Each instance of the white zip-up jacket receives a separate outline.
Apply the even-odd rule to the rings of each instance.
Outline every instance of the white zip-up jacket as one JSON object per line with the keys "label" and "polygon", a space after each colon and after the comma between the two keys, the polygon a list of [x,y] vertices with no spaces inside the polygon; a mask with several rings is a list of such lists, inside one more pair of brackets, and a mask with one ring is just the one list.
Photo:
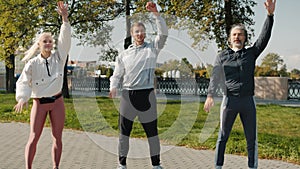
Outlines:
{"label": "white zip-up jacket", "polygon": [[71,27],[68,22],[64,22],[60,28],[60,32],[57,43],[57,51],[52,52],[51,56],[47,58],[50,77],[48,74],[46,63],[46,59],[42,58],[41,53],[27,62],[16,84],[16,99],[18,102],[21,101],[27,102],[30,98],[35,98],[50,97],[55,95],[62,91],[62,87],[63,81],[64,67],[68,53],[70,49],[71,45]]}
{"label": "white zip-up jacket", "polygon": [[154,41],[150,42],[151,43],[144,42],[144,44],[140,46],[137,46],[133,44],[128,47],[129,48],[125,50],[116,58],[116,62],[115,69],[113,75],[110,79],[110,91],[114,88],[118,88],[122,78],[122,88],[128,90],[136,90],[154,88],[155,69],[158,55],[160,51],[164,46],[168,35],[168,29],[165,20],[160,16],[154,16],[156,20],[157,27],[158,33]]}

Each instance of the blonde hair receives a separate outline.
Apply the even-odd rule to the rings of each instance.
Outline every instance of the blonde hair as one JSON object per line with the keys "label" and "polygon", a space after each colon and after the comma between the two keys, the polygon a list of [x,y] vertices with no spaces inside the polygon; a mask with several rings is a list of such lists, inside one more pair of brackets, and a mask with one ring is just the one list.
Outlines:
{"label": "blonde hair", "polygon": [[32,58],[32,56],[37,54],[38,52],[39,47],[39,43],[41,39],[42,38],[46,36],[48,36],[52,38],[53,40],[53,44],[54,42],[54,40],[51,33],[49,32],[45,32],[41,34],[36,36],[34,44],[26,51],[25,51],[24,55],[25,53],[24,59],[23,57],[22,61],[27,61]]}

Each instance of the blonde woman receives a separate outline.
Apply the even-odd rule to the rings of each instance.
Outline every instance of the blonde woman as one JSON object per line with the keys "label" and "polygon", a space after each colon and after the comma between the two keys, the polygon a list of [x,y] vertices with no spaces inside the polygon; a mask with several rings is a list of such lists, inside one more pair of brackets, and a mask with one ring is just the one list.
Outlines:
{"label": "blonde woman", "polygon": [[[15,112],[21,112],[24,106],[28,104],[29,99],[32,98],[33,102],[30,118],[30,132],[28,141],[25,150],[25,155],[26,169],[31,169],[33,160],[36,152],[36,146],[41,135],[47,115],[49,114],[51,125],[53,141],[52,152],[53,168],[58,169],[62,152],[62,133],[64,125],[65,115],[65,109],[63,99],[61,92],[63,81],[63,71],[66,60],[71,44],[71,27],[68,20],[68,6],[61,1],[57,3],[58,7],[58,12],[61,16],[63,21],[57,43],[57,50],[53,52],[54,40],[50,32],[42,33],[30,49],[25,54],[24,61],[27,61],[22,73],[16,84],[16,99],[18,103],[14,106]],[[37,57],[30,58],[38,53]]]}

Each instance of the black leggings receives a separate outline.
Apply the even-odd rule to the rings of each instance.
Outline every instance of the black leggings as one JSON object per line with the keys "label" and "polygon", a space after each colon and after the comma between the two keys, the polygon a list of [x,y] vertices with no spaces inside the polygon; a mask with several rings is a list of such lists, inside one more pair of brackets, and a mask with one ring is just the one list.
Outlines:
{"label": "black leggings", "polygon": [[129,139],[133,124],[134,120],[137,116],[142,125],[147,136],[150,149],[151,162],[153,166],[160,164],[160,145],[158,136],[157,123],[157,113],[156,98],[153,89],[145,89],[141,90],[123,90],[120,102],[119,128],[120,129],[119,146],[119,161],[121,165],[126,165],[126,159],[128,154],[129,148]]}

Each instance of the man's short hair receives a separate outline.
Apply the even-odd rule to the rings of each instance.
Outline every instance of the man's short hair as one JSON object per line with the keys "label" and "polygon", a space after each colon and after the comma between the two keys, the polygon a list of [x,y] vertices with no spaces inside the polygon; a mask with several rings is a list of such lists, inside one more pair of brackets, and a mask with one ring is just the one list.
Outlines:
{"label": "man's short hair", "polygon": [[141,22],[136,22],[132,24],[130,31],[132,34],[133,28],[133,27],[137,27],[142,26],[146,32],[146,28],[145,25]]}

